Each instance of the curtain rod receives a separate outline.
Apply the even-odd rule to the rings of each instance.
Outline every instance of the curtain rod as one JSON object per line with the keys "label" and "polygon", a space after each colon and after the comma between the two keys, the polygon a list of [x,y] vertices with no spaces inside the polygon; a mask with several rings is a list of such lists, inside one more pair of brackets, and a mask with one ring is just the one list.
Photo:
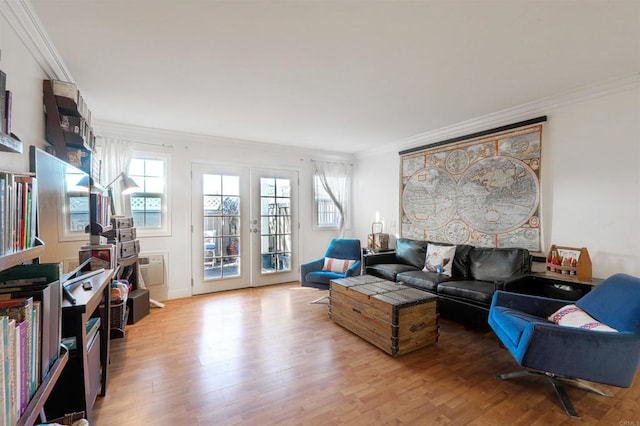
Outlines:
{"label": "curtain rod", "polygon": [[109,138],[112,139],[116,139],[129,142],[136,144],[148,145],[157,147],[161,147],[170,149],[174,149],[174,145],[161,144],[131,140],[124,138],[122,139],[118,138],[101,136],[97,136],[98,138],[105,139]]}
{"label": "curtain rod", "polygon": [[311,159],[310,161],[313,162],[318,162],[332,164],[346,165],[353,166],[353,163],[339,162],[333,161],[328,161]]}
{"label": "curtain rod", "polygon": [[403,155],[423,150],[428,148],[432,148],[453,143],[497,133],[522,127],[529,125],[547,121],[547,116],[541,116],[535,118],[499,127],[453,138],[438,142],[428,144],[405,150],[399,152],[399,155]]}

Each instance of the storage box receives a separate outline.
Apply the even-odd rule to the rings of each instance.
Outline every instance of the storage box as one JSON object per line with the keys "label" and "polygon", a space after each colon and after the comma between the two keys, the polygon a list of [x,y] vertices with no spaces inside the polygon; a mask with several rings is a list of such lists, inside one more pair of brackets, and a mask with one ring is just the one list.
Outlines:
{"label": "storage box", "polygon": [[437,296],[396,283],[365,275],[331,281],[330,294],[330,317],[335,322],[391,355],[395,356],[410,352],[436,342],[439,334],[438,323]]}
{"label": "storage box", "polygon": [[389,241],[389,234],[382,233],[383,227],[381,222],[374,222],[372,225],[372,233],[368,235],[367,248],[374,251],[379,250],[384,250],[388,249]]}
{"label": "storage box", "polygon": [[150,301],[149,290],[145,289],[136,289],[130,293],[127,300],[127,304],[129,308],[129,314],[127,324],[134,324],[140,320],[147,315],[148,315],[150,307]]}
{"label": "storage box", "polygon": [[106,237],[110,243],[115,243],[120,242],[131,241],[136,239],[136,228],[120,228],[116,229],[112,229],[109,231],[103,233],[102,236]]}
{"label": "storage box", "polygon": [[136,255],[138,254],[140,249],[138,240],[131,241],[125,241],[118,244],[118,253],[120,258],[125,258]]}
{"label": "storage box", "polygon": [[112,216],[110,220],[111,224],[111,226],[115,229],[126,228],[130,228],[134,227],[134,222],[132,217],[118,216]]}

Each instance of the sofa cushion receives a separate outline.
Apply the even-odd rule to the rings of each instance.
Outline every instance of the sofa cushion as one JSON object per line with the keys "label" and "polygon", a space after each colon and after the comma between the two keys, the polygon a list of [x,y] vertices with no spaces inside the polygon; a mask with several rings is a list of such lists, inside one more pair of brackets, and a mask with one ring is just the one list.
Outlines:
{"label": "sofa cushion", "polygon": [[441,274],[431,272],[417,271],[409,271],[403,272],[397,274],[396,280],[404,284],[417,288],[433,292],[435,293],[439,283],[450,280],[451,277]]}
{"label": "sofa cushion", "polygon": [[517,276],[528,273],[530,269],[530,262],[528,250],[519,248],[485,248],[473,247],[469,253],[469,269],[470,279],[486,281],[504,281]]}
{"label": "sofa cushion", "polygon": [[450,296],[459,299],[463,299],[479,303],[483,305],[490,306],[494,291],[494,286],[492,282],[469,280],[457,281],[454,280],[450,281],[439,283],[437,287],[437,295]]}
{"label": "sofa cushion", "polygon": [[473,247],[469,245],[460,244],[456,246],[456,252],[453,263],[452,272],[452,277],[456,279],[466,280],[470,279],[469,272],[469,253]]}
{"label": "sofa cushion", "polygon": [[418,269],[422,269],[424,265],[428,241],[416,240],[401,238],[396,241],[396,258],[398,262],[413,266]]}
{"label": "sofa cushion", "polygon": [[456,252],[455,246],[446,246],[433,244],[429,243],[427,247],[427,251],[423,269],[424,272],[433,272],[444,275],[451,276],[454,257]]}
{"label": "sofa cushion", "polygon": [[409,271],[414,271],[418,269],[410,265],[400,264],[374,264],[376,265],[367,266],[365,273],[372,275],[392,281],[396,281],[396,277],[398,273]]}

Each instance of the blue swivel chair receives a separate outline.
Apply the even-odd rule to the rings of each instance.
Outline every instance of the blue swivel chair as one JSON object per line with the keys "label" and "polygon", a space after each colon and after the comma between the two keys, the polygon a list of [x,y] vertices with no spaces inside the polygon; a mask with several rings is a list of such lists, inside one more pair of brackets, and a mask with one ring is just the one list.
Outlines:
{"label": "blue swivel chair", "polygon": [[[324,257],[302,264],[300,280],[302,286],[309,287],[313,287],[325,290],[329,289],[331,280],[353,276],[360,275],[361,267],[361,247],[359,239],[346,239],[332,239],[326,251]],[[353,260],[356,262],[344,272],[334,272],[323,269],[326,258]],[[326,298],[326,296],[314,301],[315,302]]]}
{"label": "blue swivel chair", "polygon": [[[584,380],[621,387],[630,387],[640,364],[640,279],[626,274],[614,274],[576,302],[498,291],[494,294],[489,314],[489,324],[499,339],[525,371],[496,375],[502,379],[510,379],[531,374],[547,376],[553,386],[567,414],[572,417],[579,417],[561,382],[565,382],[610,397],[610,392],[600,390]],[[598,331],[586,328],[575,328],[557,324],[546,319],[559,309],[573,303],[595,320],[619,331],[617,332]]]}

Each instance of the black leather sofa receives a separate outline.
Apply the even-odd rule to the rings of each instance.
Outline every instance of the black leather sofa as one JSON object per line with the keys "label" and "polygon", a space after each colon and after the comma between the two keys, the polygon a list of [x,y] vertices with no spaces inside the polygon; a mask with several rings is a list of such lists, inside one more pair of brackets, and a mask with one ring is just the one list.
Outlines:
{"label": "black leather sofa", "polygon": [[496,290],[509,290],[509,283],[518,281],[531,272],[531,257],[527,249],[517,248],[484,248],[467,245],[457,245],[452,266],[452,276],[423,271],[428,244],[449,245],[441,243],[400,238],[396,242],[396,251],[364,255],[364,273],[393,281],[439,295],[439,313],[444,317],[476,324],[486,325],[489,309],[493,295]]}

